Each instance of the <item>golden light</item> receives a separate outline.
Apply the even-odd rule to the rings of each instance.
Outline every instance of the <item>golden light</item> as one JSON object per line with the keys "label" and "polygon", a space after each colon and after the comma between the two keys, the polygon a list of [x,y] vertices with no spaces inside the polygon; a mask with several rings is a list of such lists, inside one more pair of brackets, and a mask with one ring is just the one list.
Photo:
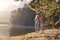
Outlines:
{"label": "golden light", "polygon": [[6,8],[9,3],[8,4],[8,0],[0,0],[0,10],[4,10],[4,8]]}

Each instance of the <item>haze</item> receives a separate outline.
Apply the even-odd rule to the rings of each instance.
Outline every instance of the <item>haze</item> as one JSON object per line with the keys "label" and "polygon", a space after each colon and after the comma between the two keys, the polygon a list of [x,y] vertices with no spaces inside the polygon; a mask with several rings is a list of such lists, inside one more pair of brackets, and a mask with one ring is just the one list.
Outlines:
{"label": "haze", "polygon": [[3,19],[8,18],[9,19],[11,15],[11,11],[14,10],[15,10],[20,7],[21,8],[25,5],[23,4],[30,2],[30,0],[24,0],[23,2],[19,1],[9,0],[0,0],[0,19],[3,18]]}

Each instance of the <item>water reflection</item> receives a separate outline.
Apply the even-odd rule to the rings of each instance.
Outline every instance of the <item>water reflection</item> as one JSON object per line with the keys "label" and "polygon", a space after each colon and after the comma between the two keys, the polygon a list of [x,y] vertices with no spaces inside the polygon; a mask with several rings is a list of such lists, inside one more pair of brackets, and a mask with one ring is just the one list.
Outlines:
{"label": "water reflection", "polygon": [[0,24],[0,37],[9,36],[9,28],[8,24]]}

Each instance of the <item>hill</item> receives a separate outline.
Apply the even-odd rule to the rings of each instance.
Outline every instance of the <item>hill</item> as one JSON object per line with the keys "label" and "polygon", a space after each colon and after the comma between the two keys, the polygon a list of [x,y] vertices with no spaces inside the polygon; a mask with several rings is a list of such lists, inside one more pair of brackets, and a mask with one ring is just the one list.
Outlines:
{"label": "hill", "polygon": [[18,36],[6,37],[0,37],[0,40],[60,40],[60,29],[48,29],[43,31],[45,32],[43,33],[36,33],[36,32],[25,34],[27,35]]}

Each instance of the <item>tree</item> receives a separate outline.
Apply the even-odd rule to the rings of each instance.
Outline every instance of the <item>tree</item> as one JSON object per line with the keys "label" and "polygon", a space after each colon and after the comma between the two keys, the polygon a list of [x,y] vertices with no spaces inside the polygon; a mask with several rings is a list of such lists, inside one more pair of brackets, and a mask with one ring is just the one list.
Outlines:
{"label": "tree", "polygon": [[[48,20],[46,20],[48,24],[52,23],[52,26],[54,24],[55,25],[59,23],[60,22],[60,11],[59,13],[60,7],[60,0],[32,0],[27,6],[32,10],[41,14],[40,12],[42,11],[44,15],[45,13],[45,18]],[[52,15],[56,16],[59,17],[59,19],[54,23],[56,24],[53,23],[54,21],[53,22],[54,18]],[[56,12],[55,13],[55,11],[56,11]],[[56,15],[54,15],[54,14],[55,14]],[[56,18],[55,17],[55,19],[56,19]],[[51,23],[51,21],[52,21],[52,22]],[[54,28],[54,27],[53,26],[53,28]]]}
{"label": "tree", "polygon": [[[29,8],[32,9],[32,10],[41,14],[41,10],[43,12],[43,14],[45,14],[45,17],[47,19],[47,21],[49,24],[50,22],[52,23],[53,29],[55,24],[54,24],[54,17],[56,15],[58,16],[57,14],[59,14],[60,17],[60,14],[59,13],[60,13],[60,12],[58,13],[58,11],[57,11],[57,13],[55,13],[55,10],[60,10],[60,5],[59,5],[60,3],[56,2],[55,0],[39,0],[39,2],[38,1],[37,2],[35,2],[36,0],[31,1],[28,5]],[[51,22],[52,21],[52,22]]]}

